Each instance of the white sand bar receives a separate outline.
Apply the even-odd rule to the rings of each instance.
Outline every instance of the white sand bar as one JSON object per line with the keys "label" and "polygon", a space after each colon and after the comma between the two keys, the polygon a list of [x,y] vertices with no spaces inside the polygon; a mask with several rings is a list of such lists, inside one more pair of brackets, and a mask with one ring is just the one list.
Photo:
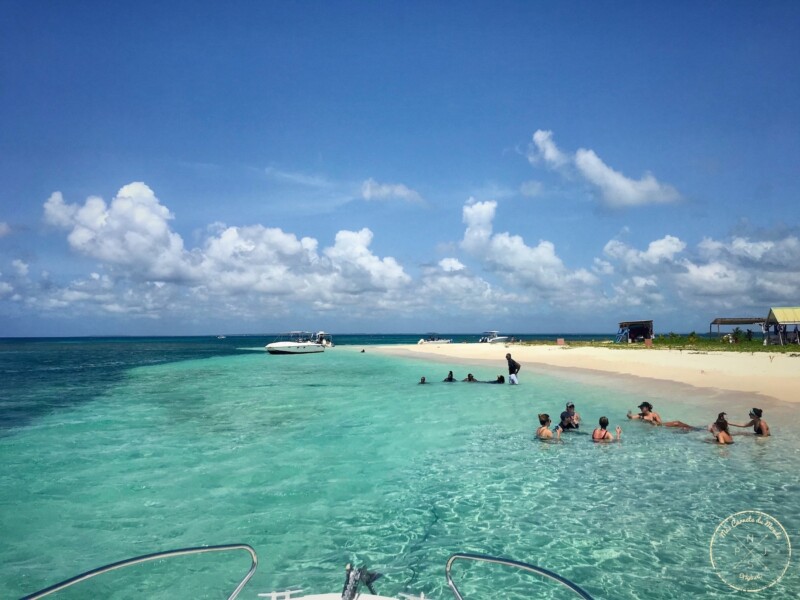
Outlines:
{"label": "white sand bar", "polygon": [[373,350],[387,354],[426,357],[441,363],[443,358],[461,364],[476,364],[488,361],[498,365],[498,373],[505,373],[505,354],[509,353],[523,365],[537,365],[576,369],[585,369],[611,374],[628,375],[685,384],[700,388],[757,394],[788,402],[800,403],[800,351],[789,354],[725,352],[713,352],[639,347],[635,348],[508,344],[462,343],[460,344],[375,346]]}

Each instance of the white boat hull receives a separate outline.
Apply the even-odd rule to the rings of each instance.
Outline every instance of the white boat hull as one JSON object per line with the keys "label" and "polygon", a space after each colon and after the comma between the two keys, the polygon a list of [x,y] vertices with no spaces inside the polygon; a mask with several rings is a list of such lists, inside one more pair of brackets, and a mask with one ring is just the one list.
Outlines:
{"label": "white boat hull", "polygon": [[265,346],[266,351],[271,354],[302,354],[323,352],[325,348],[324,345],[312,342],[274,342]]}
{"label": "white boat hull", "polygon": [[498,335],[499,331],[486,331],[480,339],[479,342],[484,343],[504,343],[508,342],[509,338],[508,336],[502,336]]}
{"label": "white boat hull", "polygon": [[298,331],[294,331],[283,335],[275,341],[265,346],[265,350],[271,354],[303,354],[323,352],[327,348],[333,347],[333,341],[331,336],[322,331],[314,333]]}

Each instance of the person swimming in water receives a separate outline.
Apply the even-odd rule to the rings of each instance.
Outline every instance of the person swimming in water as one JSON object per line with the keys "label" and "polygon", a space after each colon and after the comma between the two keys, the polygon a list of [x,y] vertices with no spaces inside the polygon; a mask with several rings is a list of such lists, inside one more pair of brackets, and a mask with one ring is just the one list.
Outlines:
{"label": "person swimming in water", "polygon": [[479,382],[479,380],[475,379],[473,375],[474,374],[468,373],[467,378],[461,381],[472,383],[477,382]]}
{"label": "person swimming in water", "polygon": [[454,378],[453,371],[449,371],[448,375],[447,376],[443,381],[444,382],[454,382],[457,380]]}
{"label": "person swimming in water", "polygon": [[716,438],[717,435],[719,431],[717,423],[721,420],[726,420],[726,412],[722,412],[718,414],[717,419],[709,425],[707,429],[710,434]]}
{"label": "person swimming in water", "polygon": [[608,442],[616,440],[621,442],[621,435],[622,431],[620,426],[616,426],[616,437],[610,432],[606,430],[610,422],[607,417],[603,416],[599,419],[599,427],[594,430],[592,434],[592,440],[596,442]]}
{"label": "person swimming in water", "polygon": [[651,425],[669,427],[675,427],[685,429],[696,429],[696,428],[680,421],[672,421],[664,422],[658,413],[654,411],[651,403],[646,401],[639,404],[640,413],[635,414],[630,411],[627,414],[627,418],[634,420],[638,419],[650,423]]}
{"label": "person swimming in water", "polygon": [[728,423],[725,417],[725,413],[720,413],[717,419],[713,425],[713,429],[712,433],[716,442],[720,444],[732,444],[733,442],[731,435],[728,428]]}
{"label": "person swimming in water", "polygon": [[641,413],[633,414],[632,411],[628,411],[627,418],[634,420],[638,419],[649,423],[653,425],[661,425],[661,416],[653,410],[653,405],[646,401],[641,403],[638,407]]}
{"label": "person swimming in water", "polygon": [[560,422],[558,426],[562,431],[579,429],[580,423],[580,416],[575,411],[574,403],[568,402],[566,405],[566,410],[561,413],[560,418]]}
{"label": "person swimming in water", "polygon": [[762,418],[763,411],[759,408],[752,408],[749,413],[750,421],[744,424],[740,424],[728,423],[730,426],[742,428],[753,427],[755,435],[765,436],[771,436],[768,424]]}
{"label": "person swimming in water", "polygon": [[424,376],[422,376],[419,382],[419,384],[426,384],[426,377]]}
{"label": "person swimming in water", "polygon": [[[549,440],[553,438],[554,434],[549,428],[550,423],[551,425],[551,420],[548,414],[544,413],[538,415],[540,426],[536,431],[536,436],[540,439]],[[560,435],[561,431],[558,429],[556,429],[556,436],[560,441]]]}
{"label": "person swimming in water", "polygon": [[484,383],[495,384],[504,384],[505,382],[505,377],[502,375],[498,375],[496,380],[492,381],[488,381]]}

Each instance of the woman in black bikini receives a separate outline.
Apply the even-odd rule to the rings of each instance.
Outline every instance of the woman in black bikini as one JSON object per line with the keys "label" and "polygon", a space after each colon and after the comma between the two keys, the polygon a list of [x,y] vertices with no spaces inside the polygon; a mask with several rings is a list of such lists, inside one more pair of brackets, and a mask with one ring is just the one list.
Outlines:
{"label": "woman in black bikini", "polygon": [[[612,433],[607,431],[609,421],[607,417],[603,416],[599,419],[599,427],[594,430],[592,434],[592,440],[596,442],[614,441],[615,437]],[[621,442],[621,426],[616,426],[616,440]]]}
{"label": "woman in black bikini", "polygon": [[753,407],[749,414],[751,420],[745,424],[739,424],[729,423],[730,426],[744,428],[752,426],[754,430],[755,435],[765,436],[770,436],[770,432],[768,424],[761,418],[763,413],[762,409]]}

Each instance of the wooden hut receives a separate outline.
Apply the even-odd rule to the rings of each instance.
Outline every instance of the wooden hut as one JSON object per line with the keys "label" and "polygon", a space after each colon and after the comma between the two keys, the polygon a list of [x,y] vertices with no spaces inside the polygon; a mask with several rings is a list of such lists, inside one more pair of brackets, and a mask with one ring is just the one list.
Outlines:
{"label": "wooden hut", "polygon": [[652,340],[653,336],[653,320],[646,320],[644,321],[632,321],[620,322],[616,342],[623,342],[627,343],[636,342],[643,342],[646,340]]}

